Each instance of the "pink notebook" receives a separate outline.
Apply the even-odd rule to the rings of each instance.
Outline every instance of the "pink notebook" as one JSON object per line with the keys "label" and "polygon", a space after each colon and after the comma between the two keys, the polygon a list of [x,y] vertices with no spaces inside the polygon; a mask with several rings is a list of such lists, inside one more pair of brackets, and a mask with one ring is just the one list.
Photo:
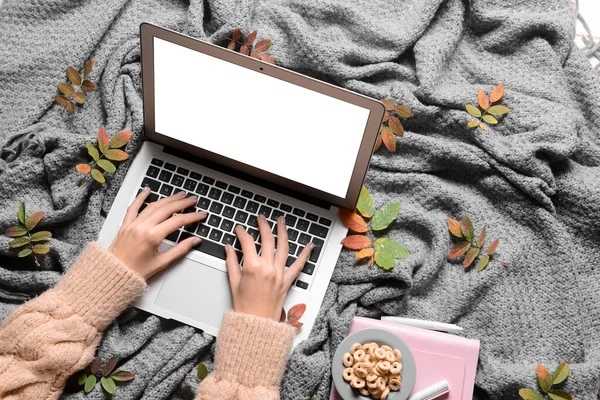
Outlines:
{"label": "pink notebook", "polygon": [[[448,380],[451,390],[443,399],[448,400],[471,400],[473,394],[480,344],[479,340],[469,339],[458,336],[374,319],[359,317],[355,317],[349,329],[348,333],[367,328],[380,328],[397,334],[410,348],[415,358],[417,369],[417,378],[412,394],[444,379]],[[332,385],[330,400],[342,400]]]}

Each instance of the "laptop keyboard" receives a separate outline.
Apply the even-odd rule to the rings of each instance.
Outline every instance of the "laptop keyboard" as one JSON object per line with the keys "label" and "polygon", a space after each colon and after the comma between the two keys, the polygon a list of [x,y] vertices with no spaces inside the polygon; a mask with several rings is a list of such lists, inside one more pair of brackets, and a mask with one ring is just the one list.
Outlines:
{"label": "laptop keyboard", "polygon": [[[187,225],[165,238],[176,243],[192,236],[202,237],[202,243],[193,249],[225,260],[224,244],[231,244],[235,249],[239,260],[242,261],[241,245],[234,232],[235,225],[241,225],[254,238],[257,253],[261,251],[260,237],[257,220],[259,214],[264,214],[277,239],[277,228],[276,221],[279,216],[284,216],[288,230],[289,251],[286,263],[287,268],[295,261],[307,243],[312,241],[315,246],[302,271],[307,276],[313,276],[332,222],[331,220],[253,192],[172,164],[153,157],[140,187],[148,186],[152,191],[140,212],[150,203],[179,192],[185,191],[188,197],[195,195],[199,198],[196,206],[183,210],[184,213],[205,211],[209,214],[203,222]],[[301,279],[296,279],[295,286],[301,289],[308,289],[309,283]]]}

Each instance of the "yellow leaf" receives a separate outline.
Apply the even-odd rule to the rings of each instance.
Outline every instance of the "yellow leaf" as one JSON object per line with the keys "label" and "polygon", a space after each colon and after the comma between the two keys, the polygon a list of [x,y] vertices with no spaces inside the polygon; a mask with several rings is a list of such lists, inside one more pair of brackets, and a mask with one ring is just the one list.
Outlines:
{"label": "yellow leaf", "polygon": [[360,259],[367,258],[373,256],[375,250],[373,249],[375,248],[364,248],[355,254],[355,257]]}

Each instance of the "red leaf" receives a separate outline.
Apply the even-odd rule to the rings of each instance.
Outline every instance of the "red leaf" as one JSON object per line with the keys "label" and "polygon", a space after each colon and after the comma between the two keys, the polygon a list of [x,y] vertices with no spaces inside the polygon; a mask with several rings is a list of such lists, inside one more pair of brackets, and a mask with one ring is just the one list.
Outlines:
{"label": "red leaf", "polygon": [[483,110],[487,110],[489,107],[489,100],[487,96],[482,89],[479,89],[478,94],[478,101],[479,105]]}
{"label": "red leaf", "polygon": [[493,103],[498,101],[503,97],[505,88],[504,84],[498,84],[492,91],[490,97],[491,102]]}
{"label": "red leaf", "polygon": [[248,46],[244,45],[242,45],[239,51],[240,53],[245,55],[249,55],[249,50]]}
{"label": "red leaf", "polygon": [[27,218],[25,224],[26,228],[29,230],[33,229],[37,224],[41,221],[45,214],[45,212],[41,211],[37,211]]}
{"label": "red leaf", "polygon": [[129,381],[135,378],[135,374],[132,373],[132,372],[120,370],[112,374],[111,376],[114,380],[123,382],[125,381]]}
{"label": "red leaf", "polygon": [[99,357],[95,357],[90,366],[90,371],[92,375],[94,375],[100,371],[101,363],[101,358]]}
{"label": "red leaf", "polygon": [[233,40],[235,41],[240,40],[242,35],[241,32],[240,28],[236,28],[233,33]]}
{"label": "red leaf", "polygon": [[499,239],[497,238],[492,242],[488,248],[487,253],[487,254],[491,256],[496,250],[499,244]]}
{"label": "red leaf", "polygon": [[231,40],[228,45],[227,47],[231,50],[235,50],[236,45],[235,41]]}
{"label": "red leaf", "polygon": [[389,126],[392,130],[395,136],[403,136],[404,134],[404,129],[402,124],[399,119],[393,116],[390,116],[389,122]]}
{"label": "red leaf", "polygon": [[251,57],[258,59],[260,59],[260,55],[257,51],[253,50],[252,50],[250,54]]}
{"label": "red leaf", "polygon": [[95,63],[95,59],[90,59],[86,64],[84,68],[84,78],[87,78],[91,73],[94,63]]}
{"label": "red leaf", "polygon": [[244,43],[245,45],[249,46],[253,44],[255,40],[257,35],[257,31],[255,30],[249,34],[246,39]]}
{"label": "red leaf", "polygon": [[351,235],[344,238],[340,243],[345,247],[352,250],[361,250],[371,244],[371,240],[367,237],[362,235]]}
{"label": "red leaf", "polygon": [[296,320],[292,320],[288,322],[293,326],[299,330],[303,325],[303,323]]}
{"label": "red leaf", "polygon": [[261,60],[265,61],[266,62],[274,65],[276,64],[274,59],[268,54],[265,53],[261,53],[260,56]]}
{"label": "red leaf", "polygon": [[395,109],[396,113],[402,118],[408,118],[411,116],[411,112],[406,105],[399,105],[395,107]]}
{"label": "red leaf", "polygon": [[106,377],[107,376],[113,371],[118,361],[118,359],[117,358],[113,358],[106,364],[102,370],[102,376]]}
{"label": "red leaf", "polygon": [[453,246],[448,256],[449,259],[455,259],[463,255],[471,247],[471,243],[466,241],[463,241]]}
{"label": "red leaf", "polygon": [[367,225],[364,219],[353,211],[351,211],[340,207],[339,211],[339,215],[344,225],[349,229],[355,232],[360,233],[365,233],[368,229]]}
{"label": "red leaf", "polygon": [[302,317],[306,310],[306,304],[302,303],[293,306],[288,310],[287,317],[289,321],[297,321]]}
{"label": "red leaf", "polygon": [[98,143],[101,153],[105,153],[109,148],[109,138],[104,128],[100,128],[98,131]]}
{"label": "red leaf", "polygon": [[76,166],[76,170],[81,173],[86,174],[88,174],[91,170],[91,168],[89,164],[79,164]]}
{"label": "red leaf", "polygon": [[265,52],[270,48],[272,44],[271,40],[265,39],[258,41],[257,44],[255,46],[255,50],[259,52]]}

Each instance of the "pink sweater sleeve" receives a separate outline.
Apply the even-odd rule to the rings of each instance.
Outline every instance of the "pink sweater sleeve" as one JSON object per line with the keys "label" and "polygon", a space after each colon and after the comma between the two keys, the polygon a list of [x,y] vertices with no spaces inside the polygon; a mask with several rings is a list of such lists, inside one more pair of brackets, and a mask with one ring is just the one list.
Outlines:
{"label": "pink sweater sleeve", "polygon": [[92,360],[103,331],[146,287],[145,281],[97,243],[90,243],[57,286],[25,304],[8,317],[0,328],[0,399],[58,399],[69,376],[87,366]]}
{"label": "pink sweater sleeve", "polygon": [[196,399],[209,400],[274,400],[279,399],[279,386],[290,351],[296,329],[290,325],[269,319],[239,313],[229,312],[224,315],[217,341],[217,345],[213,371],[200,385]]}

